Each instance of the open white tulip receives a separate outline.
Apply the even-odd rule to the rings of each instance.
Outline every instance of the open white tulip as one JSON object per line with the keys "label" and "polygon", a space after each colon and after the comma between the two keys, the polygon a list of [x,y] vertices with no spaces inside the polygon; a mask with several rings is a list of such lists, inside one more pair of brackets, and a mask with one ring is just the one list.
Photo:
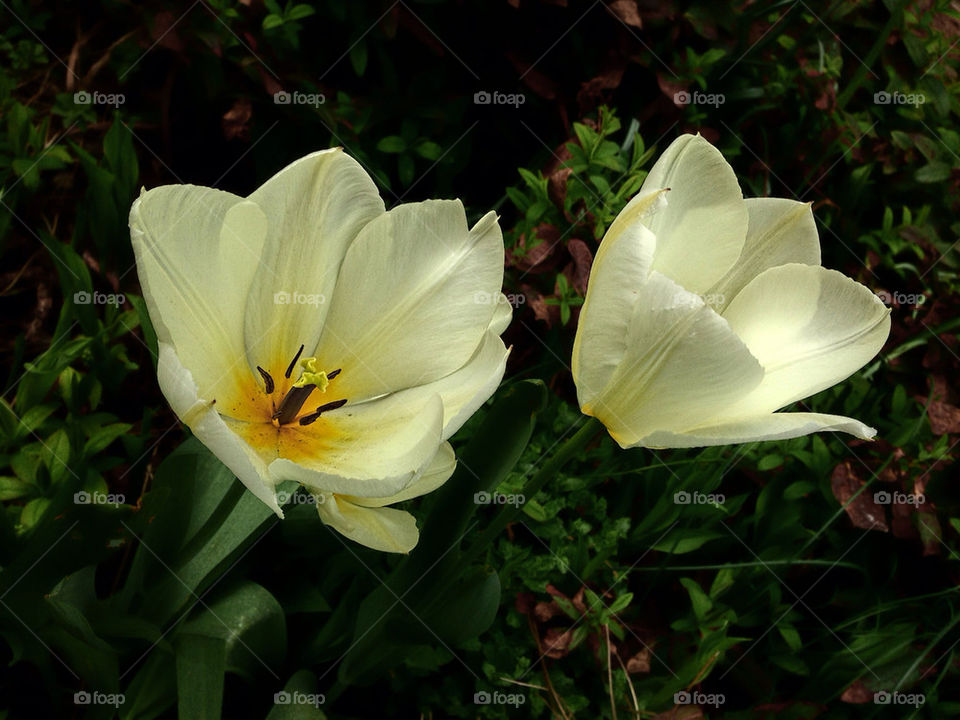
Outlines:
{"label": "open white tulip", "polygon": [[158,377],[161,390],[180,419],[259,498],[282,517],[274,488],[285,479],[299,482],[315,496],[323,522],[359,543],[384,551],[408,552],[419,539],[414,517],[385,506],[433,491],[452,475],[456,459],[447,439],[492,395],[504,373],[507,351],[499,336],[510,320],[509,305],[501,301],[503,243],[496,217],[491,211],[470,229],[460,201],[436,200],[400,205],[387,212],[371,177],[339,148],[307,155],[279,172],[247,198],[209,188],[186,185],[164,186],[142,193],[131,209],[130,224],[138,271],[149,313],[159,339]]}
{"label": "open white tulip", "polygon": [[622,447],[693,447],[791,438],[820,431],[842,431],[869,440],[877,431],[854,419],[810,412],[774,412],[846,379],[878,353],[890,331],[889,311],[871,290],[838,272],[821,267],[818,233],[809,204],[778,198],[744,199],[733,171],[718,151],[700,136],[684,135],[675,140],[654,165],[641,189],[609,227],[595,258],[574,344],[572,368],[582,412],[599,419]]}

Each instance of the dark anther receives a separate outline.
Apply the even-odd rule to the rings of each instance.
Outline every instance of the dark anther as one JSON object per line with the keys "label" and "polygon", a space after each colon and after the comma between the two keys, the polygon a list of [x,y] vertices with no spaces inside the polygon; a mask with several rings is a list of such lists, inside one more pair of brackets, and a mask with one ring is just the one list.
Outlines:
{"label": "dark anther", "polygon": [[304,349],[304,345],[301,345],[295,356],[288,367],[285,373],[285,378],[289,379],[295,366],[301,355]]}
{"label": "dark anther", "polygon": [[347,403],[347,399],[343,399],[327,403],[318,407],[315,412],[300,418],[299,423],[300,425],[305,426],[313,423],[325,412],[333,410],[342,407]]}
{"label": "dark anther", "polygon": [[273,380],[271,376],[263,369],[259,366],[255,369],[257,369],[264,381],[265,385],[265,389],[267,394],[271,394],[274,390],[275,385]]}
{"label": "dark anther", "polygon": [[331,380],[337,376],[341,371],[340,367],[328,373],[327,374],[327,380]]}

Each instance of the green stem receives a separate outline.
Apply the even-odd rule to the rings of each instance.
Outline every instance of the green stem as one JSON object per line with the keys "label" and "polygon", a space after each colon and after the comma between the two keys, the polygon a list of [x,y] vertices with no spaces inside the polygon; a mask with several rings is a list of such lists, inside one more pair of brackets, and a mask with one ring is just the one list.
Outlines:
{"label": "green stem", "polygon": [[[603,425],[595,418],[589,417],[569,439],[543,464],[539,470],[527,483],[523,489],[524,497],[531,499],[550,480],[554,478],[558,472],[571,458],[577,454],[591,441],[600,435],[604,430]],[[507,506],[501,510],[473,544],[464,552],[461,558],[462,566],[466,567],[488,547],[491,542],[522,512],[520,506]]]}

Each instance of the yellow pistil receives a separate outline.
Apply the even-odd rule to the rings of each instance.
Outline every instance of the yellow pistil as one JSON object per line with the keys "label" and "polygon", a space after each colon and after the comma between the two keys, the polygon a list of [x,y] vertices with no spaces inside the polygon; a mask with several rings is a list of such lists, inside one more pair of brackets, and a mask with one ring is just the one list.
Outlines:
{"label": "yellow pistil", "polygon": [[317,358],[313,357],[309,357],[301,360],[301,365],[304,369],[299,379],[293,385],[294,388],[302,388],[308,385],[314,385],[321,393],[325,392],[329,383],[329,379],[326,372],[319,369],[319,364]]}

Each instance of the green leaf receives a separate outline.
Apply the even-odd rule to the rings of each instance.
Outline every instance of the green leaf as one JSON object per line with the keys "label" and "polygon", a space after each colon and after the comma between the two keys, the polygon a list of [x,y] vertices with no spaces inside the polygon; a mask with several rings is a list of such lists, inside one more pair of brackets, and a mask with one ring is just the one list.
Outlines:
{"label": "green leaf", "polygon": [[85,444],[83,454],[86,458],[98,453],[105,449],[116,439],[128,432],[133,426],[127,423],[113,423],[98,428],[89,438]]}
{"label": "green leaf", "polygon": [[176,651],[176,679],[179,717],[200,720],[220,720],[221,711],[226,664],[226,645],[222,638],[187,632],[182,632],[177,635],[175,643]]}
{"label": "green leaf", "polygon": [[940,161],[933,161],[916,171],[915,178],[919,183],[932,183],[943,182],[947,180],[951,177],[951,167],[947,163]]}
{"label": "green leaf", "polygon": [[368,49],[365,41],[361,40],[352,46],[349,53],[350,62],[357,76],[362,77],[366,71],[368,60]]}
{"label": "green leaf", "polygon": [[269,14],[262,20],[262,26],[264,30],[269,30],[278,27],[284,23],[284,20],[282,16],[274,14]]}
{"label": "green leaf", "polygon": [[678,528],[652,548],[659,551],[675,554],[684,554],[698,549],[709,541],[722,537],[721,533],[714,531],[692,528]]}
{"label": "green leaf", "polygon": [[377,144],[377,149],[386,153],[400,153],[406,150],[407,146],[406,142],[402,137],[395,135],[383,137]]}
{"label": "green leaf", "polygon": [[702,623],[712,608],[713,604],[709,597],[703,591],[699,584],[695,581],[689,578],[681,578],[679,582],[682,584],[687,591],[690,598],[694,613],[698,621]]}

